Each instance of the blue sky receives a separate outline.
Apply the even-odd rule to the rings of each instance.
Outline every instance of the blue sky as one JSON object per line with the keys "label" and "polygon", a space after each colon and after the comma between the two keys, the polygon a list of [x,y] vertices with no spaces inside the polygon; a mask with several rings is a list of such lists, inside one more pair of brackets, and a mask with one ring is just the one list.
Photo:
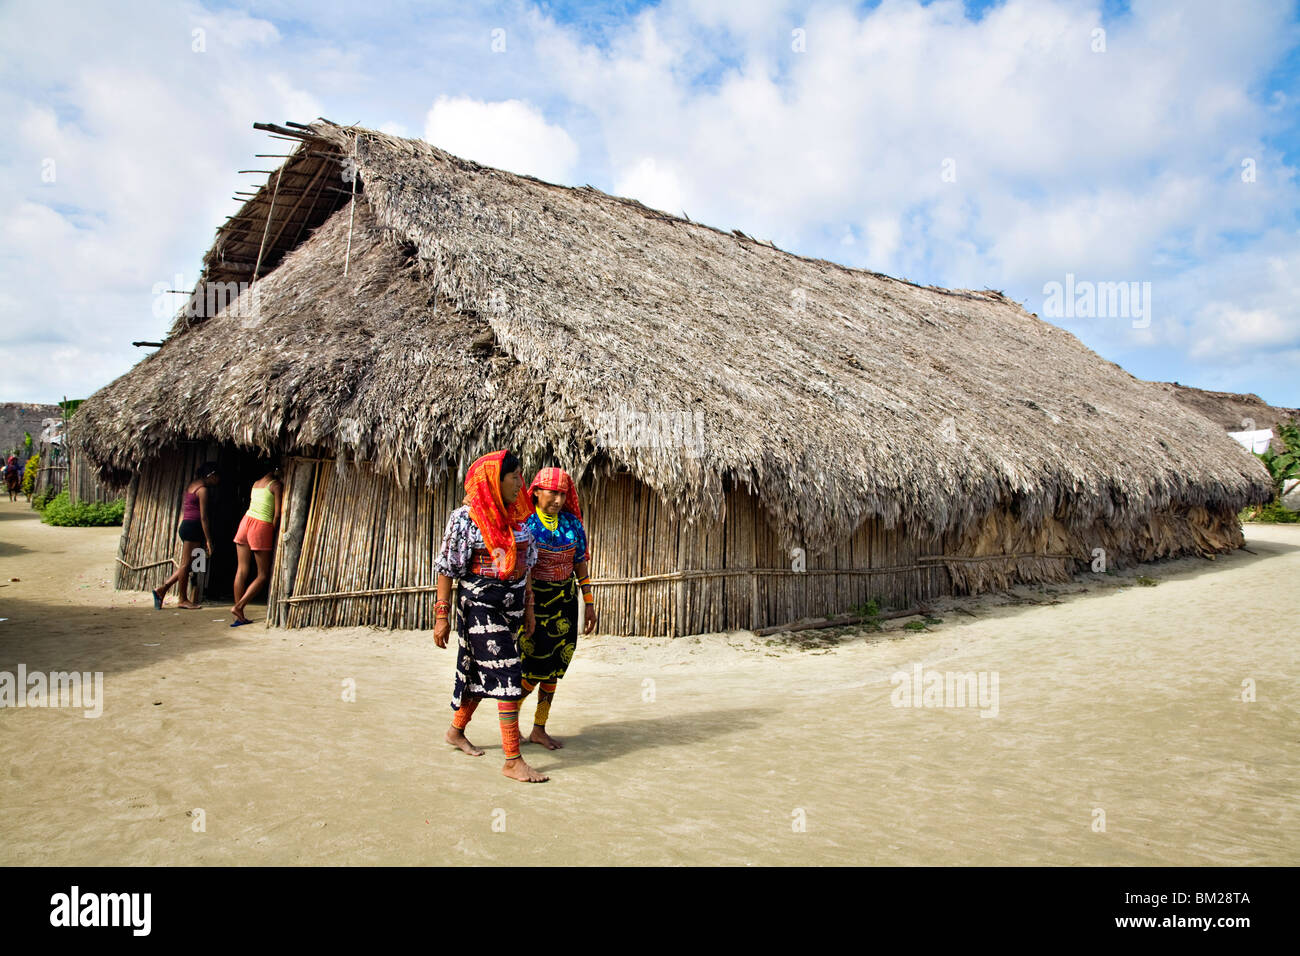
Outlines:
{"label": "blue sky", "polygon": [[[998,288],[1140,377],[1257,394],[1273,404],[1300,406],[1300,253],[1299,24],[1295,4],[1271,2],[961,2],[788,3],[772,0],[641,3],[245,3],[138,0],[122,5],[16,2],[0,7],[0,115],[8,132],[0,151],[0,401],[45,401],[89,394],[143,357],[129,342],[163,335],[174,300],[154,290],[190,284],[217,225],[238,206],[232,193],[261,182],[236,170],[268,167],[253,154],[283,151],[251,123],[329,117],[420,138],[487,163],[569,184],[589,184],[724,228],[738,228],[792,251],[946,287]],[[1138,294],[1125,308],[1049,316],[1051,284],[1121,283]]]}

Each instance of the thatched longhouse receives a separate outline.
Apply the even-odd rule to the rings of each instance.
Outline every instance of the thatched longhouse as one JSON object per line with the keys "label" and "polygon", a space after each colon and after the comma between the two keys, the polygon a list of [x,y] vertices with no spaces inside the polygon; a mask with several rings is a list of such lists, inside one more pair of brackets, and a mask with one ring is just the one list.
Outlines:
{"label": "thatched longhouse", "polygon": [[[291,156],[218,232],[192,299],[161,348],[82,406],[79,440],[106,480],[130,486],[117,585],[143,590],[169,573],[181,488],[197,462],[216,457],[226,472],[223,521],[233,530],[261,455],[287,456],[289,494],[268,612],[274,625],[431,625],[434,557],[467,464],[484,451],[509,445],[531,470],[556,463],[579,478],[594,549],[593,576],[604,632],[667,635],[769,625],[850,609],[874,598],[887,607],[911,607],[934,595],[1064,579],[1104,548],[1110,566],[1181,554],[1212,555],[1243,544],[1237,510],[1272,494],[1264,467],[1219,428],[997,293],[930,288],[798,255],[593,190],[558,186],[461,160],[426,143],[327,122],[264,128],[295,144]],[[234,571],[229,556],[217,555],[208,587]],[[249,287],[225,307],[212,289]]]}

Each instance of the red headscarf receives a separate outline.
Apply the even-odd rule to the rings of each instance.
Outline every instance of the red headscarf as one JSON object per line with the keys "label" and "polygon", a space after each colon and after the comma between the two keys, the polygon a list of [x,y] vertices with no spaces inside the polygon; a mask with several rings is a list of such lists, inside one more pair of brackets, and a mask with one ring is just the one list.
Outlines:
{"label": "red headscarf", "polygon": [[532,495],[538,489],[565,493],[564,509],[582,522],[582,515],[576,487],[569,474],[560,468],[548,467],[540,470],[528,488],[528,498],[531,503]]}
{"label": "red headscarf", "polygon": [[508,451],[502,450],[482,456],[471,465],[465,478],[466,502],[470,510],[470,516],[482,535],[486,548],[494,555],[501,554],[503,558],[499,565],[499,572],[508,576],[515,568],[517,557],[514,531],[521,528],[523,522],[532,511],[531,498],[521,491],[508,510],[502,500],[500,488],[501,464]]}

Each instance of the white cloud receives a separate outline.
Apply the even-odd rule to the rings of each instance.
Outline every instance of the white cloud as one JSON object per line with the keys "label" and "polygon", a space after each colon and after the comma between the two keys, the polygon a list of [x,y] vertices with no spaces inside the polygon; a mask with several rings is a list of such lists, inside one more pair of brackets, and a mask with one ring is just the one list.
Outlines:
{"label": "white cloud", "polygon": [[660,165],[654,157],[645,157],[635,163],[615,180],[614,191],[616,195],[633,198],[647,206],[679,216],[689,204],[677,173],[666,164]]}
{"label": "white cloud", "polygon": [[289,77],[281,73],[272,73],[265,78],[272,94],[272,100],[279,103],[285,116],[292,118],[297,122],[313,122],[324,111],[316,98],[304,90],[298,89]]}
{"label": "white cloud", "polygon": [[[971,22],[958,1],[884,0],[878,5],[665,0],[622,21],[610,13],[583,25],[559,24],[525,2],[484,14],[447,1],[389,22],[333,0],[313,5],[310,32],[284,0],[265,16],[207,9],[200,0],[139,0],[126,9],[23,3],[0,6],[0,118],[12,132],[0,161],[0,332],[15,372],[3,380],[4,399],[45,399],[99,384],[78,369],[125,369],[140,356],[125,343],[159,335],[166,324],[150,314],[152,283],[194,270],[218,223],[235,208],[230,192],[256,183],[234,170],[269,165],[252,154],[288,151],[250,128],[254,120],[331,118],[424,137],[458,155],[560,183],[591,184],[718,227],[771,238],[781,247],[946,286],[1001,288],[1036,310],[1044,282],[1065,278],[1153,282],[1152,327],[1098,321],[1068,325],[1091,347],[1139,373],[1261,394],[1278,403],[1300,405],[1293,374],[1278,368],[1300,350],[1300,238],[1291,231],[1300,201],[1294,170],[1273,143],[1293,120],[1285,92],[1270,88],[1270,75],[1298,40],[1293,9],[1261,0],[1233,3],[1135,0],[1126,14],[1103,21],[1099,0],[1007,0]],[[65,336],[86,362],[50,369],[35,342]],[[493,56],[486,41],[493,26],[508,30],[509,52]],[[1092,29],[1105,22],[1107,51],[1091,52]],[[207,29],[207,52],[190,52],[194,27]],[[57,160],[57,183],[39,181],[45,158]],[[1256,182],[1241,181],[1242,159],[1256,161]],[[806,53],[790,49],[794,28],[805,30]],[[941,178],[945,158],[955,161],[956,182]]]}
{"label": "white cloud", "polygon": [[882,268],[893,262],[901,240],[901,228],[897,219],[885,216],[870,218],[865,227],[868,250],[872,261],[880,263]]}
{"label": "white cloud", "polygon": [[[88,5],[71,12],[58,6],[10,5],[0,10],[0,61],[10,82],[0,83],[0,119],[11,132],[0,162],[0,285],[7,291],[0,305],[5,366],[2,400],[48,401],[64,396],[83,397],[123,372],[143,356],[129,342],[160,337],[171,322],[153,315],[153,286],[183,272],[191,283],[216,226],[238,206],[231,191],[251,185],[235,171],[252,166],[254,152],[280,152],[250,126],[255,119],[314,117],[320,108],[295,77],[302,74],[273,24],[238,13],[210,13],[194,3],[142,2],[123,8]],[[206,52],[192,50],[192,28],[206,28]],[[54,160],[54,182],[41,181],[44,160]]]}
{"label": "white cloud", "polygon": [[579,153],[578,146],[563,128],[548,123],[539,111],[527,103],[514,99],[501,102],[485,102],[473,99],[440,96],[427,114],[424,139],[456,155],[488,165],[562,184],[571,185]]}
{"label": "white cloud", "polygon": [[1189,284],[1205,294],[1205,299],[1180,304],[1191,318],[1184,325],[1171,328],[1167,341],[1183,345],[1191,359],[1227,366],[1250,362],[1257,353],[1300,348],[1300,315],[1295,304],[1300,301],[1300,235],[1271,235],[1244,251],[1223,258],[1189,275]]}
{"label": "white cloud", "polygon": [[1270,309],[1242,309],[1230,303],[1216,302],[1207,305],[1198,317],[1199,333],[1188,352],[1192,358],[1222,360],[1226,357],[1248,351],[1261,346],[1269,347],[1294,344],[1298,337],[1296,323],[1285,319],[1277,311]]}
{"label": "white cloud", "polygon": [[[192,14],[189,32],[191,48],[200,45],[206,46],[209,51],[217,49],[224,45],[237,49],[273,45],[281,39],[281,35],[273,23],[263,18],[250,17],[236,11],[228,11],[221,14],[209,14],[198,12]],[[203,32],[198,35],[194,34],[197,29]]]}
{"label": "white cloud", "polygon": [[[599,47],[555,26],[538,47],[546,70],[576,106],[597,116],[612,182],[622,188],[646,156],[677,172],[676,187],[690,197],[692,218],[775,238],[781,246],[946,286],[1001,288],[1036,310],[1044,282],[1072,273],[1082,279],[1152,281],[1167,327],[1140,333],[1128,323],[1077,324],[1073,329],[1094,349],[1130,351],[1144,341],[1171,378],[1229,338],[1233,353],[1264,367],[1263,350],[1300,323],[1294,297],[1260,308],[1226,295],[1223,310],[1200,313],[1206,290],[1192,288],[1198,263],[1230,253],[1242,235],[1262,235],[1300,209],[1294,171],[1266,140],[1283,129],[1264,79],[1298,37],[1292,11],[1267,3],[1134,3],[1129,14],[1107,20],[1107,52],[1092,52],[1092,31],[1104,22],[1095,3],[1008,0],[972,23],[960,3],[889,0],[867,11],[823,4],[805,12],[765,6],[761,16],[725,17],[718,5],[668,1]],[[1258,182],[1243,184],[1239,164],[1247,156],[1258,160]],[[792,27],[806,30],[806,53],[788,49]],[[863,241],[848,245],[836,223],[852,222]],[[1197,336],[1171,331],[1197,314]],[[1280,277],[1268,275],[1261,291],[1286,289]],[[941,177],[945,158],[955,163],[956,182]]]}

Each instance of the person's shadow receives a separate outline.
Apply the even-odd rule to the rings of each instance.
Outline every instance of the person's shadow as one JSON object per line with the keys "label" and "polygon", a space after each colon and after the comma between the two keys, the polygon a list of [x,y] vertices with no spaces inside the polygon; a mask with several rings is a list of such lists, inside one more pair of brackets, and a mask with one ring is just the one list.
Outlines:
{"label": "person's shadow", "polygon": [[536,744],[525,744],[523,754],[535,767],[544,756],[548,765],[554,759],[556,766],[578,766],[597,763],[636,751],[661,748],[672,748],[701,743],[723,734],[756,731],[776,712],[771,708],[736,708],[722,711],[711,710],[627,720],[591,723],[574,733],[559,735],[565,746],[560,750],[548,751]]}

